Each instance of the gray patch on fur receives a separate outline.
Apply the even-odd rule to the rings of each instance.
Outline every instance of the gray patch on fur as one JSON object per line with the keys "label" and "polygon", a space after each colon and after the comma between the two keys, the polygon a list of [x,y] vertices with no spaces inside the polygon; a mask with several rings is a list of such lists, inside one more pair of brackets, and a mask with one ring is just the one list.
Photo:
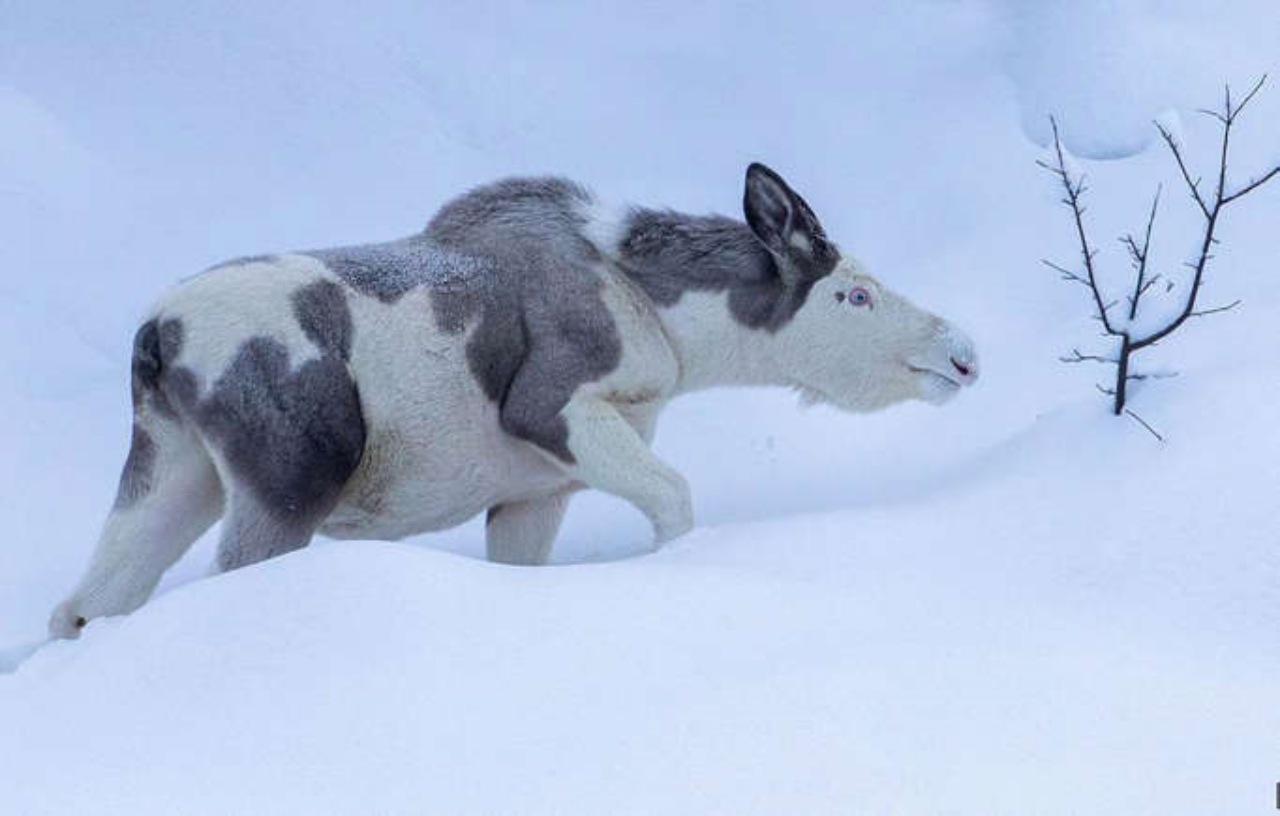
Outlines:
{"label": "gray patch on fur", "polygon": [[131,367],[132,379],[132,394],[135,411],[145,405],[162,417],[175,419],[177,414],[162,385],[162,375],[180,353],[183,343],[184,327],[180,318],[161,320],[153,318],[142,325],[135,335]]}
{"label": "gray patch on fur", "polygon": [[294,314],[306,336],[324,352],[338,356],[345,361],[349,361],[354,330],[352,318],[345,291],[337,284],[329,280],[320,280],[296,290],[291,297]]}
{"label": "gray patch on fur", "polygon": [[198,379],[192,370],[184,366],[176,366],[165,371],[161,383],[161,392],[169,405],[174,406],[180,406],[185,415],[194,419],[193,413],[198,404],[199,390]]}
{"label": "gray patch on fur", "polygon": [[118,510],[127,509],[151,492],[157,453],[155,444],[149,434],[135,422],[133,426],[131,445],[119,482],[114,508]]}
{"label": "gray patch on fur", "polygon": [[313,529],[331,509],[360,460],[364,448],[365,429],[356,386],[340,357],[330,352],[291,371],[287,347],[270,337],[254,337],[243,343],[233,360],[205,397],[196,399],[194,375],[182,366],[170,373],[167,386],[184,401],[184,407],[221,453],[238,479],[243,481],[274,519],[297,529]]}
{"label": "gray patch on fur", "polygon": [[233,500],[228,512],[223,516],[215,561],[220,572],[226,572],[279,556],[306,546],[314,534],[314,525],[280,518],[247,502]]}
{"label": "gray patch on fur", "polygon": [[133,395],[136,404],[141,393],[158,386],[161,367],[161,360],[158,321],[152,318],[141,325],[135,334],[131,368],[134,390]]}
{"label": "gray patch on fur", "polygon": [[319,260],[358,292],[386,303],[394,303],[410,291],[426,286],[433,288],[444,287],[477,277],[484,271],[476,259],[443,250],[420,234],[391,242],[309,251],[302,254]]}
{"label": "gray patch on fur", "polygon": [[183,348],[185,329],[183,322],[177,318],[170,318],[160,322],[158,329],[158,347],[162,363],[171,363],[177,359]]}
{"label": "gray patch on fur", "polygon": [[753,163],[747,168],[743,203],[744,215],[752,231],[777,259],[782,277],[792,283],[823,276],[831,271],[840,260],[839,251],[828,238],[819,220],[805,200],[775,171],[760,163]]}
{"label": "gray patch on fur", "polygon": [[487,273],[432,288],[432,303],[437,322],[442,331],[457,334],[473,323],[477,325],[467,345],[468,366],[488,397],[501,405],[500,424],[509,434],[537,445],[566,462],[575,462],[567,446],[568,428],[559,414],[579,385],[597,380],[614,370],[622,358],[622,340],[601,296],[600,254],[583,236],[582,206],[592,200],[584,189],[563,179],[509,179],[478,188],[446,205],[427,226],[426,237],[446,250],[481,260]]}
{"label": "gray patch on fur", "polygon": [[177,414],[163,387],[163,376],[181,350],[184,331],[183,324],[177,319],[161,320],[154,318],[143,323],[135,334],[131,364],[131,387],[135,418],[129,452],[119,480],[114,506],[117,510],[131,507],[151,491],[157,454],[155,442],[139,423],[139,415],[149,411],[163,419],[175,419]]}
{"label": "gray patch on fur", "polygon": [[780,273],[777,260],[746,224],[723,216],[692,216],[674,212],[635,208],[628,217],[625,234],[617,248],[621,267],[658,306],[674,306],[687,291],[728,292],[728,305],[733,318],[747,327],[776,331],[787,324],[803,306],[814,283],[835,268],[840,256],[828,257],[794,286],[788,286]]}

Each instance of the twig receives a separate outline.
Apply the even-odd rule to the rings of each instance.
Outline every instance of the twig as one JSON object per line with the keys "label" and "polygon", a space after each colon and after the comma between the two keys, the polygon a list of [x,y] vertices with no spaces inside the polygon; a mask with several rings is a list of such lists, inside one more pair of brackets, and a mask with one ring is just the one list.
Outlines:
{"label": "twig", "polygon": [[1140,424],[1158,440],[1163,443],[1165,441],[1164,437],[1160,434],[1148,423],[1141,417],[1130,409],[1126,408],[1125,407],[1124,412]]}
{"label": "twig", "polygon": [[1221,200],[1223,205],[1230,203],[1255,189],[1268,181],[1278,173],[1280,173],[1280,166],[1273,168],[1263,176],[1251,182],[1243,188]]}
{"label": "twig", "polygon": [[1140,251],[1131,235],[1126,237],[1136,271],[1136,279],[1134,292],[1130,299],[1129,320],[1133,321],[1136,317],[1139,302],[1142,295],[1149,286],[1145,281],[1149,249],[1153,226],[1158,207],[1162,188],[1161,184],[1157,189],[1146,226],[1143,244]]}
{"label": "twig", "polygon": [[1083,362],[1095,362],[1113,365],[1117,363],[1117,359],[1094,355],[1084,355],[1077,349],[1073,349],[1071,357],[1060,357],[1059,360],[1064,363],[1073,364]]}
{"label": "twig", "polygon": [[1042,263],[1060,273],[1061,279],[1071,282],[1075,282],[1088,286],[1088,281],[1079,275],[1055,263],[1045,259],[1041,259]]}
{"label": "twig", "polygon": [[[1233,111],[1229,111],[1229,118],[1234,119],[1252,100],[1264,85],[1268,78],[1268,74],[1263,74],[1241,103]],[[1229,108],[1230,92],[1229,85],[1227,88],[1227,99]]]}
{"label": "twig", "polygon": [[1073,184],[1068,172],[1057,123],[1055,117],[1050,117],[1054,138],[1054,148],[1057,161],[1056,169],[1041,163],[1059,176],[1066,196],[1064,201],[1071,209],[1081,249],[1088,284],[1095,301],[1099,317],[1107,333],[1114,335],[1118,334],[1111,324],[1100,292],[1094,266],[1095,251],[1089,245],[1083,221],[1083,210],[1081,206],[1080,197],[1085,188],[1083,176]]}
{"label": "twig", "polygon": [[1227,305],[1198,311],[1191,312],[1189,317],[1202,317],[1220,313],[1232,310],[1241,304],[1242,300],[1238,299]]}
{"label": "twig", "polygon": [[1209,209],[1199,191],[1199,179],[1193,181],[1182,157],[1181,152],[1172,135],[1164,126],[1157,122],[1156,127],[1172,153],[1193,198],[1206,218],[1209,217]]}

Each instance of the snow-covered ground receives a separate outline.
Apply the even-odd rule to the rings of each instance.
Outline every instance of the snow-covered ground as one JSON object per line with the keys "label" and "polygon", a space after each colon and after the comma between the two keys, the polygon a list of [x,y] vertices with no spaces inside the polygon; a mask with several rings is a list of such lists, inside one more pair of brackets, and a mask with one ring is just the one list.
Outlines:
{"label": "snow-covered ground", "polygon": [[[1162,271],[1195,252],[1199,219],[1150,123],[1157,115],[1179,124],[1191,160],[1208,177],[1215,161],[1215,123],[1192,112],[1270,71],[1274,78],[1240,122],[1232,162],[1238,180],[1280,160],[1280,10],[1274,3],[933,1],[913,3],[530,5],[475,2],[458,11],[335,3],[0,4],[0,412],[0,512],[7,529],[0,555],[0,705],[0,813],[571,813],[1240,814],[1272,812],[1280,767],[1280,338],[1280,180],[1227,213],[1204,304],[1244,301],[1233,313],[1193,322],[1138,364],[1180,374],[1137,389],[1132,406],[1167,437],[1162,445],[1131,420],[1112,418],[1093,385],[1105,372],[1055,361],[1074,346],[1101,351],[1083,290],[1058,282],[1039,258],[1075,263],[1076,245],[1052,178],[1038,168],[1052,111],[1091,181],[1089,221],[1105,267],[1123,281],[1128,266],[1115,236],[1139,228],[1157,182],[1167,193],[1154,241]],[[638,513],[606,496],[578,497],[549,569],[518,569],[485,564],[479,524],[404,543],[326,543],[232,574],[207,578],[210,542],[198,544],[143,610],[25,656],[87,560],[128,442],[128,350],[137,316],[169,283],[231,255],[394,237],[417,229],[442,201],[470,185],[510,173],[555,172],[583,180],[607,197],[736,215],[743,167],[756,158],[777,167],[809,198],[837,240],[892,286],[966,327],[983,352],[984,381],[942,410],[916,404],[861,418],[797,406],[793,394],[740,390],[686,397],[665,415],[656,447],[692,481],[699,529],[655,554]]]}

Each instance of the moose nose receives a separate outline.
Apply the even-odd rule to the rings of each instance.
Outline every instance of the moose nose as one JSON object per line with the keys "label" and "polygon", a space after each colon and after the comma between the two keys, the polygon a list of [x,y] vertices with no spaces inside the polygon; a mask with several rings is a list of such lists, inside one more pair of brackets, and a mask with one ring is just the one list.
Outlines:
{"label": "moose nose", "polygon": [[938,352],[946,355],[949,362],[958,378],[957,383],[966,386],[975,383],[979,375],[979,359],[973,342],[965,333],[953,325],[941,319],[937,319],[936,330],[938,334]]}
{"label": "moose nose", "polygon": [[976,379],[977,373],[977,365],[972,361],[967,362],[962,362],[951,356],[950,361],[956,371],[966,380]]}

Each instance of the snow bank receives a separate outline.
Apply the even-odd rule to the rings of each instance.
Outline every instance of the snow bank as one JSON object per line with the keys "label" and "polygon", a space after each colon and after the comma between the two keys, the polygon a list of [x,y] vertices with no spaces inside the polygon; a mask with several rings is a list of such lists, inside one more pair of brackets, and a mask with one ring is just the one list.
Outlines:
{"label": "snow bank", "polygon": [[[1279,721],[1270,649],[1277,612],[1273,506],[1199,495],[1186,468],[1208,483],[1230,478],[1232,469],[1279,477],[1280,444],[1255,445],[1227,461],[1204,455],[1231,443],[1232,431],[1163,448],[1119,424],[1102,425],[1092,408],[1074,408],[1045,419],[918,500],[855,511],[704,529],[657,555],[611,564],[530,570],[505,568],[402,544],[325,544],[251,569],[183,586],[127,618],[94,623],[80,642],[50,645],[0,684],[0,748],[14,812],[381,812],[901,812],[931,813],[962,802],[966,813],[1054,813],[1065,804],[1086,813],[1243,813],[1270,791]],[[1239,418],[1254,431],[1270,420],[1262,409]]]}
{"label": "snow bank", "polygon": [[1208,12],[1203,4],[1189,0],[1142,0],[1122,3],[1111,0],[1029,3],[1018,0],[994,0],[992,7],[1005,26],[1005,67],[1016,89],[1023,131],[1035,142],[1047,145],[1052,139],[1048,118],[1056,115],[1065,143],[1076,154],[1093,159],[1120,159],[1139,153],[1157,137],[1151,122],[1170,107],[1196,111],[1219,99],[1225,82],[1246,89],[1274,64],[1276,35],[1280,35],[1280,10],[1272,3],[1227,3]]}

